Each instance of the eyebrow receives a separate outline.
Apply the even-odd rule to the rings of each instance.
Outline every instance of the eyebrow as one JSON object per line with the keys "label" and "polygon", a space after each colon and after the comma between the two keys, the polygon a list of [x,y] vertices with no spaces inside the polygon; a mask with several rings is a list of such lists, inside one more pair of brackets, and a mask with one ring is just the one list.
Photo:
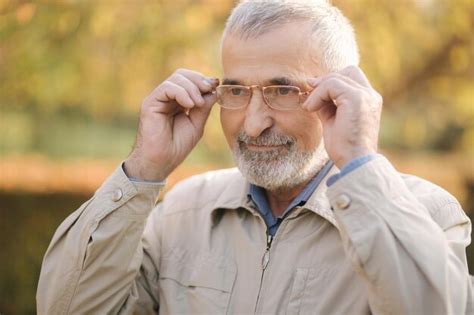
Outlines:
{"label": "eyebrow", "polygon": [[240,81],[233,79],[224,78],[222,82],[222,85],[243,85]]}
{"label": "eyebrow", "polygon": [[293,81],[287,77],[277,77],[269,80],[269,83],[273,85],[295,85]]}
{"label": "eyebrow", "polygon": [[[268,83],[271,85],[293,85],[297,86],[299,84],[287,77],[276,77],[269,80],[268,79]],[[222,82],[223,85],[245,85],[240,81],[235,79],[225,78],[224,78]]]}

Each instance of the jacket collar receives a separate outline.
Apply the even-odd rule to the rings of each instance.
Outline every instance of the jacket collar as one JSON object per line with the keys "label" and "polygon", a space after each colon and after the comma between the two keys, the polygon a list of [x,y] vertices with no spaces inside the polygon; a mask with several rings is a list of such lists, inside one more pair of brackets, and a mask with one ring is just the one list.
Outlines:
{"label": "jacket collar", "polygon": [[338,226],[333,210],[331,210],[331,206],[329,200],[326,195],[327,189],[328,191],[327,181],[330,177],[336,174],[340,171],[337,166],[333,165],[311,196],[306,203],[303,208],[307,209],[331,222],[334,226],[338,228]]}
{"label": "jacket collar", "polygon": [[[248,197],[250,185],[237,168],[229,178],[226,187],[217,199],[213,206],[211,213],[214,213],[216,209],[234,209],[243,208],[255,214],[257,212],[252,209],[252,204]],[[339,172],[339,170],[334,164],[303,207],[302,210],[308,210],[324,218],[330,222],[336,227],[338,226],[335,216],[328,199],[326,196],[326,192],[328,188],[326,182],[331,176]]]}
{"label": "jacket collar", "polygon": [[242,207],[246,208],[248,205],[248,200],[247,196],[249,187],[248,183],[237,168],[233,168],[234,172],[229,176],[229,180],[227,181],[226,186],[214,204],[213,209],[223,208],[226,209],[236,209]]}

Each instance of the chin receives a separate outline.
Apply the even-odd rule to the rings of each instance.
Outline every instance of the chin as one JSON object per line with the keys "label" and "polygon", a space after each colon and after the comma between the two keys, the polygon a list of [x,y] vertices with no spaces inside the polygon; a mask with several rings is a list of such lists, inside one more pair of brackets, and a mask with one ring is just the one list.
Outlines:
{"label": "chin", "polygon": [[251,183],[270,191],[294,188],[312,179],[327,162],[328,157],[323,145],[321,150],[319,146],[316,150],[309,152],[293,150],[287,151],[274,150],[267,152],[242,151],[239,149],[233,151],[234,160],[241,173]]}

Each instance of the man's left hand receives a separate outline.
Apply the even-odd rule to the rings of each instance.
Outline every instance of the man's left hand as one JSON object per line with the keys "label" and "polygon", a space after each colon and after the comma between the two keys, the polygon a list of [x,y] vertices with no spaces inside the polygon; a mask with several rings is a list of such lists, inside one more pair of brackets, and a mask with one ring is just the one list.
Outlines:
{"label": "man's left hand", "polygon": [[379,128],[382,105],[382,97],[373,89],[365,75],[359,67],[350,66],[340,71],[309,79],[308,82],[314,89],[302,107],[309,111],[316,111],[322,123],[323,129],[323,137],[327,153],[333,162],[340,168],[347,164],[352,159],[377,152]]}

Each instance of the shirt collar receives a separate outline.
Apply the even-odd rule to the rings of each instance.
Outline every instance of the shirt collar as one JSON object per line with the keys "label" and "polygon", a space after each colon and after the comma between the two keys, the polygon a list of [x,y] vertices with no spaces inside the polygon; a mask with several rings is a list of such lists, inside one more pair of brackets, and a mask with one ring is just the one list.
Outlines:
{"label": "shirt collar", "polygon": [[[251,199],[248,197],[250,192],[250,185],[248,182],[236,168],[235,177],[234,175],[230,177],[226,188],[220,195],[212,207],[213,208],[212,212],[218,209],[246,209],[256,215],[258,215],[256,211],[251,208]],[[307,200],[304,208],[319,215],[331,222],[334,226],[338,227],[335,217],[330,205],[328,198],[326,197],[327,185],[325,184],[329,177],[339,172],[339,169],[331,163],[331,167],[328,166],[329,169],[326,174],[322,175],[321,184],[317,185],[315,189]]]}
{"label": "shirt collar", "polygon": [[[280,217],[282,218],[285,217],[288,212],[295,207],[304,205],[312,195],[316,189],[329,172],[333,165],[334,165],[332,161],[328,161],[323,167],[311,180],[294,200],[290,204]],[[257,210],[265,216],[269,215],[270,209],[266,195],[265,190],[258,186],[249,183],[248,198],[254,202],[257,207]]]}

